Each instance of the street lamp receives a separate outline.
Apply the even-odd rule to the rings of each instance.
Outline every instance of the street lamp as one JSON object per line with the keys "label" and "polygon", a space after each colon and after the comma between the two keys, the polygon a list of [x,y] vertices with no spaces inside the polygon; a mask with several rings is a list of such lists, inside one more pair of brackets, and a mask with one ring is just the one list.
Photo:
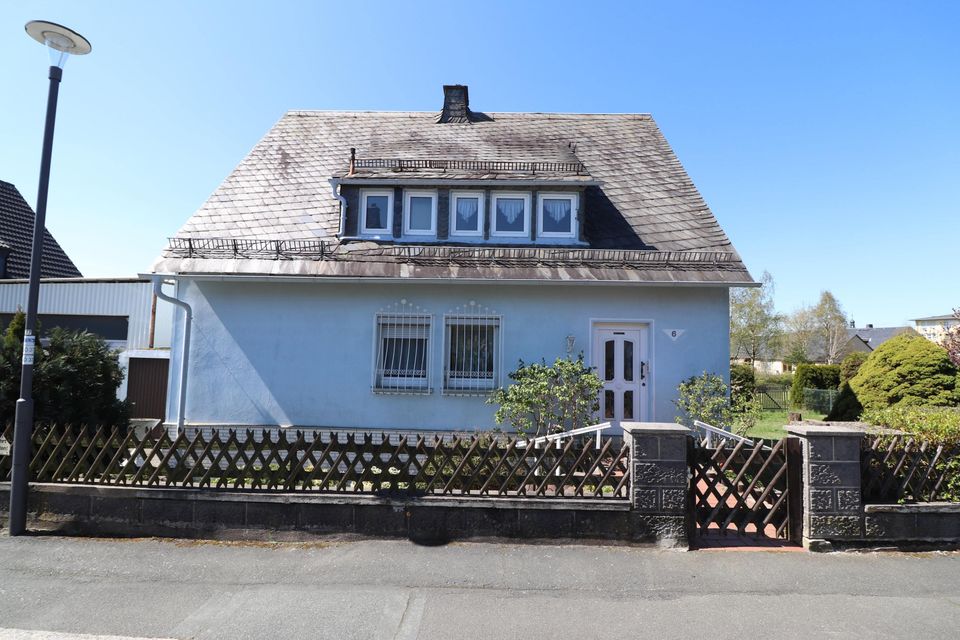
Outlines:
{"label": "street lamp", "polygon": [[91,43],[71,29],[47,21],[30,21],[24,27],[28,35],[49,48],[51,63],[49,71],[49,88],[37,202],[32,245],[22,363],[20,394],[16,407],[10,494],[9,531],[11,536],[22,535],[26,529],[26,520],[29,465],[33,419],[32,379],[36,337],[33,333],[36,323],[49,177],[58,92],[63,67],[69,55],[84,55],[91,51]]}

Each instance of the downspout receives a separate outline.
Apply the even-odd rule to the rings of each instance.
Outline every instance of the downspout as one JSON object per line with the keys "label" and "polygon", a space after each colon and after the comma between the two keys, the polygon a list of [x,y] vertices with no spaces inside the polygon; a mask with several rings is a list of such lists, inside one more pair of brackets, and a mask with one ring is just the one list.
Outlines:
{"label": "downspout", "polygon": [[346,231],[346,221],[347,201],[345,197],[339,193],[340,182],[340,178],[329,178],[329,184],[331,185],[333,196],[339,200],[340,204],[340,221],[338,237],[344,239]]}
{"label": "downspout", "polygon": [[177,427],[179,434],[183,432],[185,414],[188,365],[191,331],[193,314],[191,306],[187,303],[174,297],[168,296],[162,290],[163,276],[153,275],[154,295],[158,298],[181,308],[185,311],[185,323],[181,351],[180,372]]}

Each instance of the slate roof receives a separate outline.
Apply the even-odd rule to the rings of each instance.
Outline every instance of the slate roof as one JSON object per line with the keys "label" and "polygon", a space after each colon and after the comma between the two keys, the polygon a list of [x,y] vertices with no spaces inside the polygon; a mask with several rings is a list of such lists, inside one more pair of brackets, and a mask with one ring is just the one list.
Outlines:
{"label": "slate roof", "polygon": [[917,333],[912,327],[902,326],[904,327],[857,327],[848,329],[848,337],[851,339],[855,336],[860,338],[869,347],[871,351],[876,349],[882,343],[894,337],[903,333]]}
{"label": "slate roof", "polygon": [[[473,254],[469,277],[565,280],[632,280],[654,282],[703,282],[754,284],[730,241],[693,184],[650,115],[487,113],[481,121],[438,124],[436,112],[364,112],[292,111],[284,115],[176,235],[177,240],[205,241],[230,240],[277,241],[275,259],[241,254],[205,256],[168,247],[154,265],[156,273],[265,273],[309,276],[464,277],[464,267],[435,245],[418,246],[370,241],[339,241],[339,204],[327,181],[335,175],[354,182],[384,178],[482,180],[568,181],[586,186],[584,207],[589,248],[565,257],[546,247],[497,245],[497,252],[463,248]],[[356,148],[357,158],[432,159],[475,161],[582,163],[586,173],[558,173],[422,171],[359,170],[347,178],[350,147]],[[324,246],[309,258],[288,249],[305,241]],[[619,250],[616,260],[602,250]],[[416,259],[430,263],[410,268]]]}
{"label": "slate roof", "polygon": [[[35,214],[18,190],[13,184],[0,180],[0,245],[6,245],[10,249],[7,259],[5,277],[9,279],[24,279],[29,277],[30,260]],[[41,269],[41,277],[52,277],[69,278],[82,277],[81,273],[46,228],[45,228]]]}

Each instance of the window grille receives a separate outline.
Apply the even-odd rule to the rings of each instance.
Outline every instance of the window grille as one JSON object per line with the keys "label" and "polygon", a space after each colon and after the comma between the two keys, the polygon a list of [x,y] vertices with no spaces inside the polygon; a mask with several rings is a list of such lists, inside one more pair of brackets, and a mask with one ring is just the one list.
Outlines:
{"label": "window grille", "polygon": [[432,316],[419,307],[401,299],[399,303],[377,313],[376,320],[376,337],[373,391],[384,393],[430,393],[430,363],[432,359],[432,342],[431,338]]}
{"label": "window grille", "polygon": [[500,386],[501,344],[501,316],[471,301],[468,305],[458,307],[444,316],[444,373],[443,392],[449,395],[469,395],[486,393]]}

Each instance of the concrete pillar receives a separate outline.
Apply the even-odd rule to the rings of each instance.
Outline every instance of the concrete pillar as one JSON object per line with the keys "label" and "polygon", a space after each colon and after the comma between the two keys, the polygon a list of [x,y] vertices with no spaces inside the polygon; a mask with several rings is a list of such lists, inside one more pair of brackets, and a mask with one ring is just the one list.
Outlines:
{"label": "concrete pillar", "polygon": [[824,541],[835,540],[839,541],[864,539],[864,528],[861,489],[861,442],[864,432],[854,428],[829,425],[801,425],[791,425],[786,428],[789,434],[801,438],[803,443],[803,504],[804,508],[803,541],[805,548],[815,548],[824,546]]}
{"label": "concrete pillar", "polygon": [[634,536],[636,540],[653,541],[665,547],[688,547],[689,466],[688,461],[688,440],[693,432],[685,426],[671,423],[655,423],[621,422],[627,441],[631,446],[631,487],[630,494]]}

